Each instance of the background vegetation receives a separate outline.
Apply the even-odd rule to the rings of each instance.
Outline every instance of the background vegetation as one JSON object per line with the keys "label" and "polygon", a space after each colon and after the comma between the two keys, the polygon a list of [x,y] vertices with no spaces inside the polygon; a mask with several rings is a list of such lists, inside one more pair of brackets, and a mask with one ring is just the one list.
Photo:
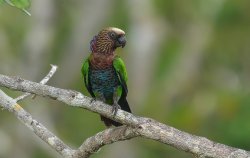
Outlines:
{"label": "background vegetation", "polygon": [[[118,54],[123,57],[126,62],[129,75],[129,101],[134,114],[153,118],[159,121],[190,133],[203,136],[213,140],[246,150],[250,150],[250,65],[250,0],[193,0],[189,1],[177,0],[99,0],[59,0],[33,0],[29,10],[32,16],[28,16],[19,9],[14,8],[1,1],[0,10],[0,74],[17,75],[30,80],[39,81],[49,71],[51,62],[60,68],[48,84],[58,87],[72,89],[88,94],[83,85],[80,72],[82,60],[89,55],[89,42],[96,33],[101,29],[108,26],[116,26],[126,31],[128,42],[126,48],[118,50]],[[77,147],[88,137],[105,128],[98,115],[84,110],[68,107],[59,102],[37,96],[35,100],[27,99],[20,104],[31,113],[38,120],[71,146]],[[0,157],[10,158],[17,157],[23,158],[32,157],[60,157],[57,154],[6,111],[0,111]],[[132,140],[113,144],[105,147],[92,157],[98,158],[141,158],[164,157],[187,158],[193,156],[155,142],[138,138]],[[4,89],[10,96],[17,96],[21,94]]]}

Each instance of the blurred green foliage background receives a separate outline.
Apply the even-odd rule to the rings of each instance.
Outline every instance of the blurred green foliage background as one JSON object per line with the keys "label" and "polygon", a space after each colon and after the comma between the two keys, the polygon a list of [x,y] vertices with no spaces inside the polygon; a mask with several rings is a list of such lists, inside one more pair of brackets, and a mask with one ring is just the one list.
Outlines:
{"label": "blurred green foliage background", "polygon": [[[100,1],[94,0],[32,0],[30,10],[32,16],[28,16],[20,10],[3,3],[0,7],[0,73],[13,76],[17,75],[33,81],[38,81],[46,75],[50,68],[50,64],[58,65],[59,69],[48,84],[53,86],[81,91],[86,95],[89,95],[83,85],[80,72],[82,60],[89,55],[89,42],[95,34],[104,27],[111,26],[118,27],[126,31],[128,42],[126,48],[116,51],[126,61],[129,77],[129,101],[134,114],[152,118],[164,123],[193,134],[203,136],[215,141],[246,150],[250,150],[250,40],[250,0],[192,0],[188,1],[178,0],[104,0]],[[105,128],[98,115],[85,110],[69,107],[59,102],[37,96],[35,100],[27,99],[20,104],[26,109],[38,120],[72,147],[79,147],[84,140]],[[61,157],[38,138],[7,111],[0,111],[0,157],[9,158],[17,157],[22,158],[28,158]],[[149,158],[156,157],[187,158],[193,156],[153,141],[137,138],[132,140],[116,143],[102,148],[98,153],[93,155],[94,158]],[[3,90],[13,97],[20,95],[20,92],[14,92],[4,88]]]}

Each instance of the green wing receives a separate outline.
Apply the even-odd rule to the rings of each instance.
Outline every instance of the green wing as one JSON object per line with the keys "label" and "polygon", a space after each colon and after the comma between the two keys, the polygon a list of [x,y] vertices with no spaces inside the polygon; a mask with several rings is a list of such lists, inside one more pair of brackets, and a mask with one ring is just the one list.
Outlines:
{"label": "green wing", "polygon": [[87,58],[83,63],[81,71],[84,79],[84,82],[85,86],[90,94],[91,94],[92,97],[95,98],[95,96],[92,90],[91,83],[90,85],[89,78],[89,58]]}
{"label": "green wing", "polygon": [[125,65],[123,61],[120,57],[116,57],[113,62],[113,65],[117,74],[119,78],[119,80],[122,86],[122,91],[126,93],[124,94],[122,95],[127,95],[128,91],[127,86],[127,82],[128,78],[126,69]]}

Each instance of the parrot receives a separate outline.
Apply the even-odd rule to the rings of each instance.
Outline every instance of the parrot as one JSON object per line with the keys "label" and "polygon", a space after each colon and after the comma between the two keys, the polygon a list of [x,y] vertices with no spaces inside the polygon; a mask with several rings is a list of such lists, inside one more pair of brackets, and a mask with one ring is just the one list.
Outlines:
{"label": "parrot", "polygon": [[[108,27],[103,29],[96,35],[93,38],[90,42],[90,54],[83,62],[81,70],[85,86],[88,91],[93,99],[94,100],[99,100],[103,102],[112,106],[112,113],[115,117],[118,109],[121,109],[130,113],[132,113],[126,98],[128,93],[127,82],[128,79],[126,67],[124,61],[114,51],[119,47],[125,47],[126,43],[125,31],[115,27]],[[112,120],[101,115],[101,119],[104,123],[106,127],[115,126],[121,126],[122,124],[118,122]]]}

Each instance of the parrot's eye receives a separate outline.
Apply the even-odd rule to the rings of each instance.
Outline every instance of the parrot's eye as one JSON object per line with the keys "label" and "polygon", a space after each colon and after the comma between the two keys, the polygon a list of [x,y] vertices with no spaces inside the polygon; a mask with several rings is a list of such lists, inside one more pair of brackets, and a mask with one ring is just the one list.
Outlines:
{"label": "parrot's eye", "polygon": [[111,32],[110,34],[111,38],[115,38],[115,36],[116,36],[114,32]]}

